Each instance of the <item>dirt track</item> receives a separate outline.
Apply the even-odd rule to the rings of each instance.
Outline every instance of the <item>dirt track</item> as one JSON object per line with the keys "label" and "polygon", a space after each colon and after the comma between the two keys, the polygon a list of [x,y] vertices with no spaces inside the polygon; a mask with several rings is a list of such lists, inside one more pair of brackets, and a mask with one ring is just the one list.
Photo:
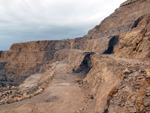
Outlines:
{"label": "dirt track", "polygon": [[87,101],[85,101],[85,93],[83,89],[81,89],[81,88],[77,82],[74,81],[79,77],[71,73],[67,73],[66,68],[69,65],[61,63],[57,63],[55,68],[54,71],[55,76],[53,80],[45,90],[43,93],[36,96],[30,99],[19,102],[14,103],[12,104],[8,104],[0,106],[1,113],[82,113],[82,112],[87,104]]}

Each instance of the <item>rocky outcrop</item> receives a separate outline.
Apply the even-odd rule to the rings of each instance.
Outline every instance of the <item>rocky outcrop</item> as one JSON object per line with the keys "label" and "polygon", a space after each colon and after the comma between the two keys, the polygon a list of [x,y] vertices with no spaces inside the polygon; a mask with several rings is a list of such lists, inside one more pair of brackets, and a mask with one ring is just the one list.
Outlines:
{"label": "rocky outcrop", "polygon": [[119,7],[119,8],[115,10],[115,12],[106,18],[98,25],[89,31],[88,34],[81,38],[79,38],[75,39],[73,48],[76,49],[78,49],[86,51],[90,51],[100,53],[104,53],[104,51],[106,51],[109,40],[113,37],[130,30],[133,29],[134,26],[136,26],[135,21],[139,19],[138,18],[142,17],[144,14],[148,14],[150,9],[149,5],[150,3],[150,1],[148,0],[128,0],[125,4],[131,3],[129,4],[131,5],[126,5],[123,7]]}
{"label": "rocky outcrop", "polygon": [[[148,0],[137,0],[136,2],[126,6],[122,7],[119,8],[115,10],[115,12],[101,22],[101,24],[97,26],[93,29],[89,31],[89,36],[91,33],[91,38],[98,38],[103,37],[107,38],[107,37],[112,35],[116,35],[129,30],[131,29],[133,24],[137,19],[145,14],[149,13],[149,5],[150,1]],[[132,1],[136,1],[134,0],[128,0],[127,3]]]}
{"label": "rocky outcrop", "polygon": [[116,88],[116,90],[113,96],[113,97],[110,98],[108,107],[108,111],[112,113],[119,112],[120,112],[124,111],[125,113],[129,112],[131,113],[135,112],[142,113],[146,113],[150,112],[150,94],[149,96],[150,91],[149,89],[150,83],[149,76],[146,72],[146,70],[141,70],[141,67],[136,67],[140,69],[135,71],[134,71],[130,69],[130,73],[127,73],[123,75],[123,78]]}
{"label": "rocky outcrop", "polygon": [[119,41],[115,48],[115,55],[116,55],[128,58],[146,59],[149,59],[150,57],[150,50],[149,52],[150,46],[150,15],[144,15],[141,20],[138,24],[137,27],[131,30],[124,33],[120,34],[119,39]]}
{"label": "rocky outcrop", "polygon": [[120,7],[126,6],[134,3],[138,1],[141,1],[139,0],[129,0],[125,2],[120,5]]}
{"label": "rocky outcrop", "polygon": [[[85,80],[84,78],[84,83],[88,83],[88,84],[90,87],[90,93],[96,101],[95,112],[103,113],[107,107],[107,104],[108,98],[110,94],[109,93],[114,89],[115,91],[115,88],[120,81],[121,77],[120,73],[124,70],[124,66],[123,68],[120,63],[117,63],[113,60],[108,58],[102,57],[100,57],[96,54],[92,56],[91,59],[93,67],[88,74],[87,73]],[[115,63],[115,67],[114,65]]]}
{"label": "rocky outcrop", "polygon": [[141,112],[146,113],[150,112],[149,105],[150,107],[149,100],[149,96],[146,94],[149,94],[149,88],[150,82],[149,75],[150,63],[148,62],[145,63],[139,60],[135,60],[135,61],[127,59],[116,57],[110,55],[106,55],[100,56],[97,54],[95,54],[90,57],[92,67],[83,80],[83,82],[79,82],[87,86],[91,86],[90,87],[88,91],[90,94],[88,95],[91,95],[90,98],[96,101],[95,109],[92,111],[95,113],[121,113],[129,113],[136,112],[140,113]]}

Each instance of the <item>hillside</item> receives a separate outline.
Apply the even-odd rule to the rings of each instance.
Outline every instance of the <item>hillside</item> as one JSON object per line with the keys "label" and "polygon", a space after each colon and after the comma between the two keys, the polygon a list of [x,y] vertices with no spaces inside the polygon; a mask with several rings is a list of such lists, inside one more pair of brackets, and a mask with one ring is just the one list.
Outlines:
{"label": "hillside", "polygon": [[121,4],[119,8],[115,10],[115,12],[106,18],[98,25],[89,31],[87,35],[78,38],[56,41],[58,40],[48,41],[35,41],[24,43],[13,44],[8,51],[0,51],[0,84],[1,88],[0,99],[0,113],[19,113],[23,111],[23,113],[97,113],[150,113],[150,11],[150,0],[128,0]]}

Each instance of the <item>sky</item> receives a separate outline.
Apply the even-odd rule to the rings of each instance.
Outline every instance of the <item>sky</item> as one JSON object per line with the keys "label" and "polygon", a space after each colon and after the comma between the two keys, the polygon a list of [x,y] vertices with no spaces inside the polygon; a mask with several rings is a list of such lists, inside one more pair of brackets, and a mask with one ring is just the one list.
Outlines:
{"label": "sky", "polygon": [[0,0],[0,50],[7,50],[10,48],[11,44],[15,43],[31,41],[38,40],[51,40],[70,39],[83,36],[87,34],[90,29],[99,24],[106,17],[113,13],[115,9],[119,7],[121,3],[122,3],[127,0]]}

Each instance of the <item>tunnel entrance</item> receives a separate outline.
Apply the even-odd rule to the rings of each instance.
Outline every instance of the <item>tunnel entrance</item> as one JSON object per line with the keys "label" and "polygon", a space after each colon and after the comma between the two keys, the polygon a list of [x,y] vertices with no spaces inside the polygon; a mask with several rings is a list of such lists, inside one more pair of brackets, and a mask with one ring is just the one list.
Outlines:
{"label": "tunnel entrance", "polygon": [[119,36],[114,36],[110,39],[107,50],[105,50],[103,54],[113,54],[114,52],[114,48],[116,44],[117,44],[119,40]]}

